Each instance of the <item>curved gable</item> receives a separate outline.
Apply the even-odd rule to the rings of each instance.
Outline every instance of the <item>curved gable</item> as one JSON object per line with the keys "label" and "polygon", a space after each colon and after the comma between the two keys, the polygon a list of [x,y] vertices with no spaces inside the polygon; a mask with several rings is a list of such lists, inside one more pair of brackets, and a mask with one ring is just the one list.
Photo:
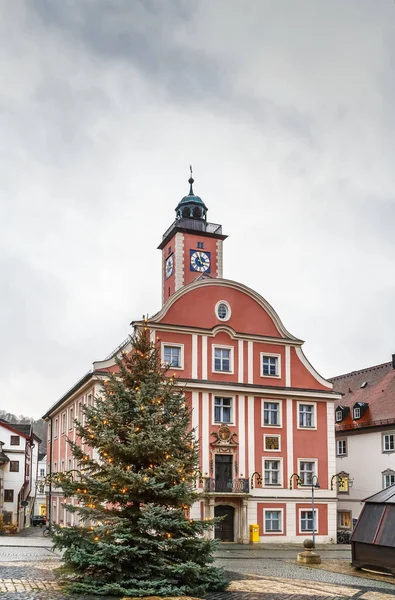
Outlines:
{"label": "curved gable", "polygon": [[[174,294],[157,314],[148,321],[152,323],[174,324],[198,328],[212,329],[220,324],[240,333],[288,339],[301,342],[287,331],[274,309],[264,298],[246,286],[229,280],[211,280],[207,279],[187,285]],[[220,300],[228,302],[231,308],[231,316],[226,322],[222,322],[215,314],[215,306]]]}

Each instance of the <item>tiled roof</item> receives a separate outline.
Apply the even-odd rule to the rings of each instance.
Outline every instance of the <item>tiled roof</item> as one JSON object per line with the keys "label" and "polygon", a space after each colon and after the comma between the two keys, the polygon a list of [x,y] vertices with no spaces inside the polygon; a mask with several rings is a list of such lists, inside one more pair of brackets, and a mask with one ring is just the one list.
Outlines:
{"label": "tiled roof", "polygon": [[[342,401],[335,406],[335,410],[338,405],[351,408],[341,423],[335,425],[337,430],[358,428],[377,425],[382,425],[386,422],[395,424],[395,370],[391,362],[374,366],[328,379],[333,383],[334,390],[343,394]],[[353,421],[352,408],[357,402],[368,404],[368,409],[360,420]]]}

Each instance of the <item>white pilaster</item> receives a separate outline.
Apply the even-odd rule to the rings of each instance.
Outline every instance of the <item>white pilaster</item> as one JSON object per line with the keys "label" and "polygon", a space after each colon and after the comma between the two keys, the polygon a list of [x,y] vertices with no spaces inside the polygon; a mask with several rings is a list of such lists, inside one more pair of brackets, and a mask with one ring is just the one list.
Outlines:
{"label": "white pilaster", "polygon": [[240,383],[244,383],[244,345],[243,340],[238,340],[238,382]]}
{"label": "white pilaster", "polygon": [[286,387],[291,387],[291,350],[290,346],[285,346],[285,383]]}
{"label": "white pilaster", "polygon": [[202,420],[201,443],[202,465],[202,471],[204,476],[209,475],[209,416],[209,394],[205,392],[202,395]]}
{"label": "white pilaster", "polygon": [[199,393],[197,392],[192,392],[192,413],[191,417],[192,425],[192,429],[195,430],[195,435],[196,439],[199,439],[199,426],[198,428],[199,420]]}
{"label": "white pilaster", "polygon": [[296,517],[297,519],[296,510],[296,505],[293,501],[286,504],[286,515],[287,525],[286,523],[287,538],[294,537],[296,536]]}
{"label": "white pilaster", "polygon": [[287,483],[290,477],[293,473],[294,458],[293,449],[293,399],[286,399],[286,420],[287,442]]}
{"label": "white pilaster", "polygon": [[255,453],[254,455],[255,447],[255,442],[254,419],[254,397],[249,395],[248,400],[248,455],[249,469],[249,473],[246,473],[246,477],[250,477],[255,471]]}
{"label": "white pilaster", "polygon": [[197,379],[198,375],[198,337],[195,333],[192,336],[192,377],[193,379]]}
{"label": "white pilaster", "polygon": [[245,454],[246,448],[245,423],[245,395],[239,395],[238,400],[238,417],[239,433],[238,437],[239,445],[239,474],[248,479],[248,473],[246,473],[246,452]]}
{"label": "white pilaster", "polygon": [[203,335],[202,338],[202,379],[205,380],[207,379],[208,368],[207,357],[207,336]]}
{"label": "white pilaster", "polygon": [[253,383],[253,343],[252,341],[248,341],[248,383]]}
{"label": "white pilaster", "polygon": [[328,462],[328,488],[330,488],[332,476],[336,474],[336,453],[335,430],[335,426],[334,403],[329,401],[327,403],[327,440]]}

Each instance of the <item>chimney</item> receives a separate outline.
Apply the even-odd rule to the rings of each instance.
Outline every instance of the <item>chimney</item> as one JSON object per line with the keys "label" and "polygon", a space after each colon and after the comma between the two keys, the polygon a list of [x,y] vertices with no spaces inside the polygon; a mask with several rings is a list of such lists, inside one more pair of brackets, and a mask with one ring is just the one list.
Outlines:
{"label": "chimney", "polygon": [[392,354],[392,368],[395,369],[395,354]]}

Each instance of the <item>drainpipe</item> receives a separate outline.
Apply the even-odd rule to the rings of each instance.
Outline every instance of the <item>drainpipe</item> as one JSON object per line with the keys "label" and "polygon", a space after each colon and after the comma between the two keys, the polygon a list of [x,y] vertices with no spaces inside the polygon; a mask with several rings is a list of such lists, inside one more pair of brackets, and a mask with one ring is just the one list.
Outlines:
{"label": "drainpipe", "polygon": [[[53,445],[53,417],[50,417],[50,436],[49,459],[49,476],[53,475],[52,474],[52,467]],[[52,481],[51,478],[49,482],[48,497],[48,514],[47,516],[48,524],[51,524],[52,497]]]}

